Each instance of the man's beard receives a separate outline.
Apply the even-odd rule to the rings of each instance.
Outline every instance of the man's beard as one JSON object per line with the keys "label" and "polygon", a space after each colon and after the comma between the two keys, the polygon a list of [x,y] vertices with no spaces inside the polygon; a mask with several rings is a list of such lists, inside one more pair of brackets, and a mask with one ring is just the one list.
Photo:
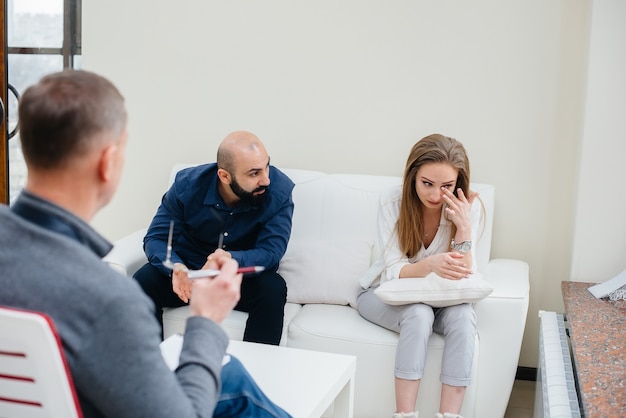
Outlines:
{"label": "man's beard", "polygon": [[[230,186],[231,189],[236,196],[239,197],[240,201],[252,205],[258,205],[264,202],[267,192],[268,186],[262,186],[250,192],[247,191],[240,186],[233,176]],[[257,195],[253,194],[259,192],[265,190],[265,193]]]}

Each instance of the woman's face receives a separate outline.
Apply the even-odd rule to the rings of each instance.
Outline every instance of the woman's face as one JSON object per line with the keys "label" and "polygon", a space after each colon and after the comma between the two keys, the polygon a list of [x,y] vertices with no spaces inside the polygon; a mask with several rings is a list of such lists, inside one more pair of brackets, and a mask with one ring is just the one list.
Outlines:
{"label": "woman's face", "polygon": [[448,163],[427,163],[420,167],[416,174],[415,182],[415,186],[418,197],[426,209],[440,209],[443,203],[442,188],[445,188],[453,192],[457,181],[458,174],[458,170]]}

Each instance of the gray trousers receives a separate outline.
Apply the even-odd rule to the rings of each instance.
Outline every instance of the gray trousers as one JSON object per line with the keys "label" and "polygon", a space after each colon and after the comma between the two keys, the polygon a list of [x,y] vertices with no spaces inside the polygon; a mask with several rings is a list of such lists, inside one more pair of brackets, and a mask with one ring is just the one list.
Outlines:
{"label": "gray trousers", "polygon": [[390,305],[385,303],[374,294],[375,286],[362,292],[357,299],[357,308],[361,316],[373,323],[399,333],[395,362],[395,377],[408,380],[419,380],[423,377],[429,337],[433,331],[443,336],[445,341],[440,379],[441,383],[453,386],[468,386],[470,382],[477,328],[476,314],[469,303],[442,308],[436,308],[420,303],[404,305]]}

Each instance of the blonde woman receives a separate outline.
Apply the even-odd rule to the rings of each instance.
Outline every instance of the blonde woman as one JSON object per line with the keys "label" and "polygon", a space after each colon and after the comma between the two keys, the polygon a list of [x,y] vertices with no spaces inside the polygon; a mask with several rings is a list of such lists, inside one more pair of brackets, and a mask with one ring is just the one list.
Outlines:
{"label": "blonde woman", "polygon": [[[379,216],[379,236],[384,266],[380,281],[425,277],[432,272],[448,280],[461,280],[473,273],[474,247],[482,207],[476,193],[469,191],[470,177],[469,161],[464,147],[458,140],[434,133],[422,139],[413,146],[406,164],[402,185],[382,198]],[[393,418],[418,417],[418,412],[414,410],[424,369],[428,340],[433,331],[443,335],[445,342],[440,379],[442,386],[438,418],[458,418],[467,386],[470,382],[476,332],[476,315],[470,303],[435,309],[427,304],[387,305],[374,294],[375,285],[360,294],[358,301],[358,310],[365,319],[399,333],[394,372],[396,408]]]}

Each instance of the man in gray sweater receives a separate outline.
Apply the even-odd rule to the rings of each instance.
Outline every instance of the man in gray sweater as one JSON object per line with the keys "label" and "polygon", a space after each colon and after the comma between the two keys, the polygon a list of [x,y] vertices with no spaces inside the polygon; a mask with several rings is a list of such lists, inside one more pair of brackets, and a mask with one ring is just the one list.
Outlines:
{"label": "man in gray sweater", "polygon": [[159,353],[160,329],[154,318],[154,306],[135,281],[118,274],[101,261],[113,246],[88,225],[95,213],[109,202],[117,187],[123,167],[127,133],[124,100],[116,88],[103,77],[84,71],[66,71],[45,77],[23,94],[19,107],[22,148],[28,168],[27,186],[11,208],[0,207],[0,241],[4,243],[0,256],[0,305],[45,312],[52,317],[59,332],[84,417],[195,417],[228,416],[289,417],[263,394],[236,358],[221,366],[229,340],[219,325],[239,300],[241,274],[237,274],[237,263],[229,258],[213,259],[211,267],[222,269],[215,279],[194,280],[190,305],[192,314],[188,321],[178,368],[172,373]]}

